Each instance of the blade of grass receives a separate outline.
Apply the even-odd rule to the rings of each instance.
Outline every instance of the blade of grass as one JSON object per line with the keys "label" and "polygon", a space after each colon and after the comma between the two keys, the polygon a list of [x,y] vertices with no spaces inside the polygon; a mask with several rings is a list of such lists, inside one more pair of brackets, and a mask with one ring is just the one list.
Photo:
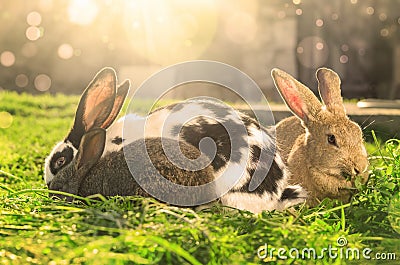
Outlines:
{"label": "blade of grass", "polygon": [[386,160],[385,158],[384,160],[384,156],[380,147],[380,146],[379,142],[377,138],[374,130],[372,130],[371,133],[373,137],[375,145],[377,146],[378,150],[379,153],[382,158],[383,163],[384,162],[387,167],[388,165],[388,164]]}
{"label": "blade of grass", "polygon": [[319,215],[323,215],[327,213],[329,213],[346,208],[350,206],[353,206],[359,204],[360,202],[364,202],[368,200],[367,198],[363,198],[356,202],[352,202],[335,207],[328,210],[314,212],[308,215],[305,215],[304,218],[309,218],[314,217]]}
{"label": "blade of grass", "polygon": [[2,184],[0,184],[0,188],[1,188],[11,193],[15,193],[15,191],[7,186]]}
{"label": "blade of grass", "polygon": [[162,246],[166,249],[177,254],[178,255],[182,257],[192,264],[195,265],[201,265],[201,263],[189,253],[178,245],[170,242],[162,238],[155,236],[151,236],[153,237],[148,238],[152,241]]}
{"label": "blade of grass", "polygon": [[342,207],[341,210],[341,225],[342,229],[341,229],[344,233],[346,226],[346,221],[344,207]]}
{"label": "blade of grass", "polygon": [[14,175],[5,171],[1,170],[0,169],[0,174],[4,175],[13,179],[26,183],[26,181],[22,178]]}
{"label": "blade of grass", "polygon": [[71,197],[75,199],[81,200],[89,204],[91,203],[89,202],[96,202],[96,200],[85,197],[83,197],[65,192],[59,191],[50,190],[46,189],[26,189],[18,191],[12,193],[7,196],[10,197],[14,197],[22,194],[29,193],[49,193],[62,195]]}

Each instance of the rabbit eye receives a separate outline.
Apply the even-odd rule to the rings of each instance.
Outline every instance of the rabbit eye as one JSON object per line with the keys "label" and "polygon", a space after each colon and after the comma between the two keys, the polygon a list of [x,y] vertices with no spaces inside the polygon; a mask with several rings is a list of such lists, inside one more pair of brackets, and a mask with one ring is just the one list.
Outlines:
{"label": "rabbit eye", "polygon": [[60,157],[56,160],[55,164],[55,168],[59,168],[63,166],[64,165],[66,160],[65,157]]}
{"label": "rabbit eye", "polygon": [[329,144],[337,146],[336,138],[335,135],[331,134],[329,134],[328,133],[327,138]]}

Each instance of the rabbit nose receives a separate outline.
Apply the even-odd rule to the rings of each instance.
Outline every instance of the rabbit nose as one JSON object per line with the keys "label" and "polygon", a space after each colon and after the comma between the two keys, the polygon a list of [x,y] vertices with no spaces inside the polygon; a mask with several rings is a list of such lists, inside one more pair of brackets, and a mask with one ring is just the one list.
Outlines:
{"label": "rabbit nose", "polygon": [[358,168],[354,167],[353,170],[353,175],[359,175],[360,171],[361,172]]}

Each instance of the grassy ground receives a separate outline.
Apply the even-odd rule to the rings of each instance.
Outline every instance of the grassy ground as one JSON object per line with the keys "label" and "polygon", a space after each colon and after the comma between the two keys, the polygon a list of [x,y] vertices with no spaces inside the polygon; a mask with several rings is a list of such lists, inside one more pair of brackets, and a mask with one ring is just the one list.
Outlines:
{"label": "grassy ground", "polygon": [[[107,200],[88,200],[73,204],[50,200],[43,179],[43,161],[54,144],[65,136],[71,124],[78,97],[56,96],[28,96],[2,92],[0,99],[0,128],[0,140],[0,264],[200,264],[256,264],[268,262],[303,264],[379,263],[375,254],[387,257],[394,253],[399,263],[400,257],[400,236],[393,228],[400,232],[399,212],[400,202],[399,194],[400,174],[400,141],[393,140],[376,149],[376,144],[369,144],[372,167],[369,181],[353,199],[350,204],[336,205],[331,201],[325,201],[315,208],[301,206],[286,212],[264,212],[258,215],[217,206],[200,212],[168,206],[152,199],[115,197]],[[323,257],[309,258],[304,248],[314,248],[318,257],[325,248],[331,248],[331,258],[326,250]],[[351,250],[356,248],[360,251],[360,259],[348,260],[345,255],[346,251],[352,256]],[[12,115],[12,125],[7,127],[4,111]],[[297,253],[291,248],[298,248],[300,258],[303,251],[306,259],[292,259]],[[287,260],[278,259],[278,248],[286,250],[281,256],[288,256]],[[362,255],[363,251],[372,259],[367,261]],[[262,250],[268,247],[268,255]],[[342,252],[342,258],[334,257]],[[257,252],[263,257],[259,259]]]}

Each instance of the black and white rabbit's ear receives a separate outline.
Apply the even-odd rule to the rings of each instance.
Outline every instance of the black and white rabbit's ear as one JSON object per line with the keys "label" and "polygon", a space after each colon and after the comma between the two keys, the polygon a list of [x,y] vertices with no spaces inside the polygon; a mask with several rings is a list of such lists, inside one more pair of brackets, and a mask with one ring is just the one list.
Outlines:
{"label": "black and white rabbit's ear", "polygon": [[312,91],[293,77],[287,73],[279,69],[274,68],[271,73],[275,84],[281,96],[284,100],[286,104],[296,116],[297,116],[302,120],[307,123],[308,120],[315,120],[318,114],[322,108],[322,104],[313,93]]}
{"label": "black and white rabbit's ear", "polygon": [[98,161],[101,157],[105,147],[106,139],[106,131],[101,128],[96,128],[91,130],[83,136],[79,147],[77,156],[76,161],[75,168],[80,176],[85,176],[88,172]]}
{"label": "black and white rabbit's ear", "polygon": [[78,147],[83,136],[83,135],[91,129],[98,127],[103,127],[103,125],[108,119],[113,110],[116,93],[116,72],[111,68],[105,68],[98,72],[97,74],[82,94],[76,113],[73,127],[66,139],[70,141],[76,149]]}
{"label": "black and white rabbit's ear", "polygon": [[113,107],[108,117],[104,122],[101,127],[101,128],[105,129],[109,128],[116,118],[121,110],[122,107],[128,94],[130,87],[130,82],[129,80],[125,80],[122,84],[118,86],[115,98]]}
{"label": "black and white rabbit's ear", "polygon": [[327,110],[333,113],[341,115],[347,115],[343,104],[343,100],[341,94],[341,87],[340,89],[341,82],[340,78],[337,73],[330,69],[324,68],[319,68],[316,73],[317,81],[318,79],[318,88],[321,98],[326,106]]}

